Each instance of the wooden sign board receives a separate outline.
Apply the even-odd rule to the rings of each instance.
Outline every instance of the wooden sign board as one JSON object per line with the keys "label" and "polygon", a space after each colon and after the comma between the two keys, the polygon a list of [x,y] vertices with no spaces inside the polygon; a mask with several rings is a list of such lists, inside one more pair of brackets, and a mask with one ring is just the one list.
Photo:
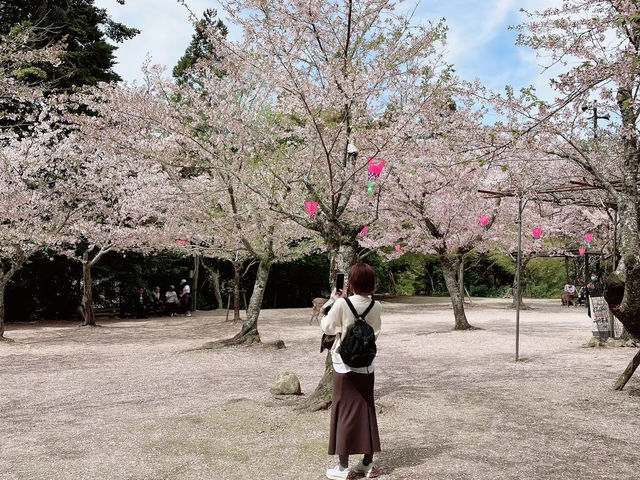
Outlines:
{"label": "wooden sign board", "polygon": [[604,339],[610,337],[610,317],[608,305],[603,297],[590,297],[589,299],[591,311],[592,325],[592,330],[593,336],[602,338]]}

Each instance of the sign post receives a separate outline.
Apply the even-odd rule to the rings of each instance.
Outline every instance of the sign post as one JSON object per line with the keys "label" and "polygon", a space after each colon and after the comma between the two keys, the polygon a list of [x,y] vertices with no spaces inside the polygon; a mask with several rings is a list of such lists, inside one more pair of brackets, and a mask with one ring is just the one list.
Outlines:
{"label": "sign post", "polygon": [[608,305],[603,297],[590,297],[590,304],[592,323],[592,330],[593,336],[599,338],[603,341],[607,340],[610,335],[610,317]]}

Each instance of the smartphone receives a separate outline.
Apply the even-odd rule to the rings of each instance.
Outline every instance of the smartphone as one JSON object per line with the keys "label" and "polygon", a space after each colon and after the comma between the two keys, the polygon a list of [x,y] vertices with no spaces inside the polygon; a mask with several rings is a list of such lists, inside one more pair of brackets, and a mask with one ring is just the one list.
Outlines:
{"label": "smartphone", "polygon": [[336,276],[336,291],[341,292],[344,288],[344,284],[345,274],[339,272]]}

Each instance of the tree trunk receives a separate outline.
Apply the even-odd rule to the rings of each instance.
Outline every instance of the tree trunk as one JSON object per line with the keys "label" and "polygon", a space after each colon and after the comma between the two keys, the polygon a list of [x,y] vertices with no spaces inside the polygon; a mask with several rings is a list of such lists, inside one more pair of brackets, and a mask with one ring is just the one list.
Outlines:
{"label": "tree trunk", "polygon": [[389,283],[389,291],[390,295],[395,296],[397,295],[397,288],[392,270],[390,268],[388,273]]}
{"label": "tree trunk", "polygon": [[333,247],[329,247],[330,272],[329,281],[332,290],[335,285],[337,273],[345,273],[345,283],[344,287],[348,292],[348,279],[347,275],[350,269],[357,261],[357,244],[343,244]]}
{"label": "tree trunk", "polygon": [[200,254],[196,253],[194,256],[194,265],[191,290],[191,310],[196,312],[197,308],[197,301],[199,278]]}
{"label": "tree trunk", "polygon": [[568,284],[570,283],[569,270],[569,260],[568,256],[565,255],[564,259],[565,261],[565,274],[566,282],[564,283]]}
{"label": "tree trunk", "polygon": [[464,309],[463,297],[460,294],[459,284],[456,277],[456,271],[458,266],[459,258],[455,257],[453,261],[448,255],[440,255],[440,260],[448,292],[451,298],[454,313],[455,323],[455,330],[467,330],[475,328],[468,323]]}
{"label": "tree trunk", "polygon": [[261,342],[258,330],[258,320],[263,300],[271,264],[269,260],[262,259],[259,264],[256,278],[252,294],[247,308],[246,317],[241,330],[234,338],[239,340],[242,339],[242,343],[249,344]]}
{"label": "tree trunk", "polygon": [[5,310],[4,297],[6,285],[6,281],[0,282],[0,340],[4,339],[5,323],[4,324],[5,316]]}
{"label": "tree trunk", "polygon": [[[531,258],[523,258],[520,271],[520,284],[521,292],[524,292],[524,288],[526,277],[526,267],[530,259]],[[513,293],[514,292],[512,300],[511,308],[516,309],[517,307],[517,286],[514,279]],[[520,300],[520,310],[528,310],[532,308],[525,304],[523,300],[524,295],[521,293]]]}
{"label": "tree trunk", "polygon": [[210,280],[212,284],[215,299],[217,308],[222,309],[223,307],[223,302],[221,293],[220,286],[219,274],[217,270],[210,270]]}
{"label": "tree trunk", "polygon": [[92,305],[92,288],[91,263],[88,259],[89,254],[87,250],[83,254],[82,262],[83,272],[83,292],[82,303],[84,319],[83,326],[96,326],[95,317]]}
{"label": "tree trunk", "polygon": [[328,408],[331,404],[332,400],[333,374],[333,369],[331,356],[331,352],[329,350],[325,359],[325,368],[324,373],[320,381],[312,395],[311,395],[301,403],[300,408],[301,409],[309,411],[316,411]]}
{"label": "tree trunk", "polygon": [[426,275],[427,275],[430,282],[431,287],[431,291],[429,293],[425,292],[428,295],[433,295],[433,293],[435,290],[435,286],[433,277],[431,274],[429,267],[427,266],[425,269]]}
{"label": "tree trunk", "polygon": [[[335,285],[335,281],[337,273],[345,273],[345,288],[348,292],[348,280],[347,275],[351,266],[357,262],[357,244],[342,244],[338,245],[328,242],[329,247],[330,273],[330,285],[332,289]],[[325,362],[325,371],[313,394],[311,394],[301,407],[313,411],[326,408],[330,405],[331,401],[333,384],[332,379],[333,369],[329,351],[328,357]]]}
{"label": "tree trunk", "polygon": [[461,297],[463,304],[464,302],[465,293],[464,286],[464,256],[461,256],[459,261],[458,270],[458,281],[460,297]]}
{"label": "tree trunk", "polygon": [[614,389],[617,390],[622,390],[626,384],[640,364],[640,351],[636,353],[636,354],[625,370],[619,378],[616,383]]}
{"label": "tree trunk", "polygon": [[237,322],[241,321],[240,316],[240,289],[241,271],[243,263],[241,262],[233,262],[234,270],[234,313],[233,322]]}

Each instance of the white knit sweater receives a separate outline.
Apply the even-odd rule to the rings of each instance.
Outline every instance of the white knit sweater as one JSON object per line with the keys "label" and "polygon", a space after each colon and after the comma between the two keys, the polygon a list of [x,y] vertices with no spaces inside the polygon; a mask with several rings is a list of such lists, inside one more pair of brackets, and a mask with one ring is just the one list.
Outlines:
{"label": "white knit sweater", "polygon": [[[332,359],[334,370],[339,373],[345,373],[351,371],[359,373],[369,373],[373,372],[373,366],[360,368],[352,368],[344,364],[340,355],[340,346],[346,335],[350,326],[355,323],[355,318],[344,298],[333,298],[328,302],[330,309],[326,315],[321,319],[321,327],[324,333],[328,335],[337,335],[331,350]],[[373,327],[376,340],[381,330],[381,307],[380,303],[376,301],[373,307],[366,316],[365,320]],[[358,295],[349,296],[351,302],[358,313],[362,313],[369,305],[371,301],[371,297]]]}

